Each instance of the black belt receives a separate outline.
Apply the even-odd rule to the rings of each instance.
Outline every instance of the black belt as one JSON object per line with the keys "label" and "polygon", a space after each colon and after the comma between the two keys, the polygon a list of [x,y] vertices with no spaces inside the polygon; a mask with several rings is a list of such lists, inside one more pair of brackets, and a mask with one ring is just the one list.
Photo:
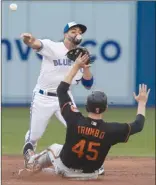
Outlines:
{"label": "black belt", "polygon": [[48,92],[44,93],[46,92],[40,89],[39,92],[41,94],[49,96],[53,96],[57,97],[57,94],[56,93]]}

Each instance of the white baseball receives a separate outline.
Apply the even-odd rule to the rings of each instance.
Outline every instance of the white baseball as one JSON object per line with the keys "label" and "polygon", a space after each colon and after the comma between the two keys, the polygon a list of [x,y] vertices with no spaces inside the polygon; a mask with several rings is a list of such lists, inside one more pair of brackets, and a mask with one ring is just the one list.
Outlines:
{"label": "white baseball", "polygon": [[10,8],[12,11],[16,11],[17,9],[17,4],[13,3],[11,5],[10,3]]}

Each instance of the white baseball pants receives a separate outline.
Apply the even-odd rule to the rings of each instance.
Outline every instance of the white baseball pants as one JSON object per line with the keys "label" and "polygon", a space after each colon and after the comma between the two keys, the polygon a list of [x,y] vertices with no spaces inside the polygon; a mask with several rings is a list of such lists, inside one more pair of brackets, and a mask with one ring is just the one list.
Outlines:
{"label": "white baseball pants", "polygon": [[[30,110],[30,127],[28,131],[25,136],[25,142],[31,142],[34,146],[35,147],[37,143],[37,142],[42,136],[48,124],[49,120],[53,115],[54,114],[63,125],[66,126],[66,123],[64,119],[61,114],[58,99],[58,97],[52,96],[43,95],[38,92],[35,92],[34,95]],[[71,92],[69,91],[68,93],[72,100],[75,105]]]}
{"label": "white baseball pants", "polygon": [[63,145],[58,144],[55,144],[51,145],[48,149],[48,154],[55,171],[55,173],[67,178],[70,178],[72,180],[88,180],[97,179],[98,177],[98,170],[93,173],[83,173],[82,170],[79,170],[71,169],[65,166],[62,162],[59,156],[60,153],[62,149]]}

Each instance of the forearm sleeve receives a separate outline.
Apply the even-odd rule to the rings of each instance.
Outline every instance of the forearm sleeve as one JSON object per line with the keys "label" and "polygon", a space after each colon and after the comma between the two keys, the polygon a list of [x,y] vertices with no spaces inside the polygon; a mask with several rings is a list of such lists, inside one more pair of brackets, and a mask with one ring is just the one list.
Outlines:
{"label": "forearm sleeve", "polygon": [[132,135],[141,131],[142,131],[143,127],[144,127],[145,117],[143,115],[139,114],[136,116],[136,120],[133,122],[129,124],[131,128],[130,135]]}
{"label": "forearm sleeve", "polygon": [[92,75],[91,79],[87,80],[89,79],[84,79],[84,77],[82,77],[81,81],[84,87],[88,88],[89,89],[92,87],[94,79],[93,80],[93,76]]}

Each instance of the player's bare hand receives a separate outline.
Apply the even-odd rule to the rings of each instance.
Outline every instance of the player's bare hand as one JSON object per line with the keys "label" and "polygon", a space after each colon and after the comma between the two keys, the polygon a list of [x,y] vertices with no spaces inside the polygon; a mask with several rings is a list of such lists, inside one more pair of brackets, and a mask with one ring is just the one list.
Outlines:
{"label": "player's bare hand", "polygon": [[91,66],[87,64],[87,63],[89,59],[89,58],[88,54],[84,54],[83,57],[81,52],[75,61],[75,64],[79,66],[79,68],[86,68]]}
{"label": "player's bare hand", "polygon": [[147,85],[143,84],[140,84],[139,87],[139,93],[137,96],[134,91],[133,93],[134,98],[137,102],[141,102],[146,104],[146,102],[147,102],[150,91],[150,89],[147,89]]}
{"label": "player's bare hand", "polygon": [[34,42],[34,38],[35,39],[32,35],[33,34],[27,33],[23,33],[22,32],[21,37],[26,44]]}

